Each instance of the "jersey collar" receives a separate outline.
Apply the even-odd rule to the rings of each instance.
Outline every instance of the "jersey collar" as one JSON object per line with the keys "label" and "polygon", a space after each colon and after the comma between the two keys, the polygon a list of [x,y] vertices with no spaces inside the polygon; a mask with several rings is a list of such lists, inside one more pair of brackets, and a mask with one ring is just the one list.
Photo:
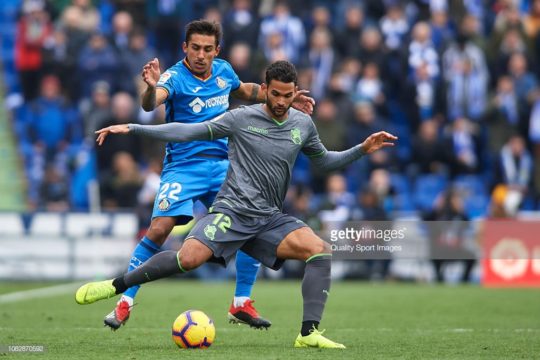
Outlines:
{"label": "jersey collar", "polygon": [[193,77],[194,77],[204,82],[211,78],[212,76],[212,69],[207,77],[201,77],[193,73],[192,69],[188,62],[187,63],[187,58],[184,58],[182,61],[183,65],[189,70]]}

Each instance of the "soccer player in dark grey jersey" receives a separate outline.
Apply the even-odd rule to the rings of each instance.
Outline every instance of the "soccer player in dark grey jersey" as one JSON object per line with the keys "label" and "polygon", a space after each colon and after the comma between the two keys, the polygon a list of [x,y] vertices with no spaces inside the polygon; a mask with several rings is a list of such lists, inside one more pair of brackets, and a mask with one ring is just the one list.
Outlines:
{"label": "soccer player in dark grey jersey", "polygon": [[307,262],[301,288],[304,304],[301,332],[294,343],[294,347],[345,348],[345,346],[324,337],[318,329],[330,287],[331,250],[328,244],[321,239],[303,222],[293,217],[282,213],[282,206],[289,183],[294,162],[300,151],[308,155],[319,169],[331,170],[343,167],[364,155],[393,144],[397,138],[386,132],[373,133],[363,143],[343,152],[328,151],[320,141],[317,131],[310,117],[290,108],[296,91],[297,75],[293,65],[285,61],[277,61],[266,69],[266,83],[262,88],[267,97],[265,104],[245,107],[230,111],[210,121],[194,124],[173,123],[154,126],[118,125],[99,130],[98,143],[101,144],[110,133],[122,134],[133,133],[168,141],[212,140],[218,138],[228,137],[230,166],[225,180],[209,214],[197,222],[179,251],[165,251],[155,255],[139,268],[115,279],[83,285],[76,293],[76,301],[81,304],[87,304],[119,294],[132,286],[194,269],[208,260],[226,265],[239,248],[271,268],[279,269],[285,259],[295,259]]}

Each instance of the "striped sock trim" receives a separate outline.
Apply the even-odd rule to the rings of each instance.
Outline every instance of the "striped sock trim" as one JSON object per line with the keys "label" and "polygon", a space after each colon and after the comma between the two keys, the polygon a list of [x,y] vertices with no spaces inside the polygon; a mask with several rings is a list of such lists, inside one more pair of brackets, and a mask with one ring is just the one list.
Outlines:
{"label": "striped sock trim", "polygon": [[319,253],[321,254],[317,254],[313,255],[306,260],[305,262],[307,263],[313,260],[318,258],[327,256],[327,257],[331,258],[332,256],[332,254],[326,253]]}
{"label": "striped sock trim", "polygon": [[178,266],[182,273],[186,273],[187,272],[181,265],[181,264],[180,260],[178,256],[179,254],[179,252],[177,252],[176,259],[177,257],[177,262]]}

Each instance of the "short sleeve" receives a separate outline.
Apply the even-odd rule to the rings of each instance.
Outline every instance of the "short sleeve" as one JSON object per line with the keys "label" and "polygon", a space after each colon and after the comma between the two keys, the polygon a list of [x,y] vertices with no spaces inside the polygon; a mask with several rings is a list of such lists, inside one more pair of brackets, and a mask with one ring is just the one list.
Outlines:
{"label": "short sleeve", "polygon": [[174,80],[177,75],[176,71],[169,69],[162,74],[161,75],[158,81],[156,86],[165,89],[168,93],[168,98],[166,99],[169,99],[175,95],[175,93]]}
{"label": "short sleeve", "polygon": [[308,136],[302,148],[302,152],[307,156],[311,158],[323,156],[327,151],[325,147],[320,140],[318,132],[314,124],[311,119],[309,119],[308,132]]}
{"label": "short sleeve", "polygon": [[235,72],[231,65],[227,63],[228,65],[229,73],[231,81],[231,93],[239,88],[241,83],[239,78],[237,74]]}
{"label": "short sleeve", "polygon": [[226,137],[233,135],[235,128],[235,120],[234,120],[237,110],[228,111],[221,115],[209,121],[204,122],[208,127],[210,135],[210,140],[214,140]]}

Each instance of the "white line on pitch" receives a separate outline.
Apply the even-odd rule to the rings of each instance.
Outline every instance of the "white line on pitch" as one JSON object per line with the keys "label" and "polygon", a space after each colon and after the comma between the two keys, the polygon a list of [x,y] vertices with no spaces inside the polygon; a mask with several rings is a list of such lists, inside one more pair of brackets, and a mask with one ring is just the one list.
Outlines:
{"label": "white line on pitch", "polygon": [[64,284],[41,288],[21,291],[0,295],[0,304],[11,303],[19,301],[22,301],[39,298],[43,298],[66,294],[74,291],[81,285],[80,282]]}

